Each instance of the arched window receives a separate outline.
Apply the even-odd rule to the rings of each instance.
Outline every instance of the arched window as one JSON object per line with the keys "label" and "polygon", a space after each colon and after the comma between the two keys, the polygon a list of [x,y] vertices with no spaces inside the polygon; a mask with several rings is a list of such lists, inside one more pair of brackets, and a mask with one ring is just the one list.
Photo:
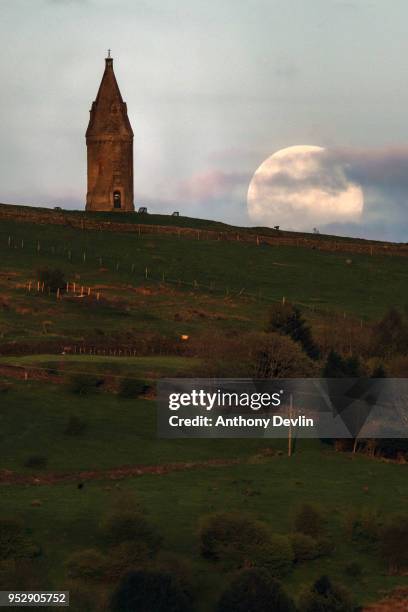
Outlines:
{"label": "arched window", "polygon": [[120,209],[121,207],[121,195],[120,191],[114,191],[113,196],[113,201],[115,210],[116,209]]}

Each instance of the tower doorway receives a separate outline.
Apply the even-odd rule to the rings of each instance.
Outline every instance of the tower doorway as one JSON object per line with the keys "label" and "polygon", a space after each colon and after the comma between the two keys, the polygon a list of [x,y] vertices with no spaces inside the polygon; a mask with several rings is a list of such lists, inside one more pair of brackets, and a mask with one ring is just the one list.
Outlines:
{"label": "tower doorway", "polygon": [[120,209],[121,207],[121,195],[120,191],[114,191],[113,194],[113,200],[114,208],[116,209]]}

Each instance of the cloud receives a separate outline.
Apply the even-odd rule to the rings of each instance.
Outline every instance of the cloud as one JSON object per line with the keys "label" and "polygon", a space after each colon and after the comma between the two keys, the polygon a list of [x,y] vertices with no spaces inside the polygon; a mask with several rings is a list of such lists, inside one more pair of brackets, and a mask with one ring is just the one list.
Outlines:
{"label": "cloud", "polygon": [[229,173],[214,169],[206,172],[196,174],[187,180],[181,182],[177,189],[177,196],[184,201],[198,200],[199,201],[217,200],[221,197],[230,196],[233,191],[237,188],[241,188],[243,185],[247,186],[250,175],[243,173]]}
{"label": "cloud", "polygon": [[390,238],[392,236],[398,240],[408,241],[408,147],[384,147],[372,149],[336,149],[327,152],[327,158],[343,164],[347,178],[352,181],[361,185],[364,191],[365,207],[362,222],[362,228],[365,232],[378,237]]}
{"label": "cloud", "polygon": [[88,5],[90,4],[90,0],[46,0],[46,3],[52,5],[68,5],[72,4],[83,5]]}
{"label": "cloud", "polygon": [[275,75],[279,77],[288,79],[292,79],[296,77],[300,74],[300,70],[298,65],[289,58],[280,58],[277,62],[275,68]]}
{"label": "cloud", "polygon": [[[271,225],[277,223],[289,229],[310,231],[313,226],[318,226],[322,232],[390,240],[407,241],[408,231],[408,147],[386,147],[371,149],[339,148],[303,151],[301,147],[293,147],[285,150],[283,154],[273,156],[263,163],[255,175],[249,190],[248,210],[253,221]],[[364,208],[359,204],[364,193]]]}

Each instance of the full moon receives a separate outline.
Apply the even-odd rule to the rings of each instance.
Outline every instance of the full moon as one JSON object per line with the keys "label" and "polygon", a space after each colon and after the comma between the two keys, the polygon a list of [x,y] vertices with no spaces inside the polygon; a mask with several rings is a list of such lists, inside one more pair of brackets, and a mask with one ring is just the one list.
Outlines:
{"label": "full moon", "polygon": [[279,225],[282,229],[307,231],[334,223],[356,222],[360,219],[364,206],[364,197],[362,187],[347,178],[345,165],[321,147],[308,145],[297,145],[280,150],[269,157],[258,167],[251,180],[248,190],[247,201],[248,213],[252,222],[269,226]]}

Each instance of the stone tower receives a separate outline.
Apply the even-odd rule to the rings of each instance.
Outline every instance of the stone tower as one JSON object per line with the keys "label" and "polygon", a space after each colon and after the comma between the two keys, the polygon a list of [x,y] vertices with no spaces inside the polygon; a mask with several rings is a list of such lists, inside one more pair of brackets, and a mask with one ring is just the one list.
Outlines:
{"label": "stone tower", "polygon": [[87,156],[87,184],[86,211],[134,211],[133,190],[133,133],[127,113],[127,107],[122,98],[115,76],[113,68],[113,61],[109,52],[105,62],[105,69],[97,96],[90,111],[90,118],[86,134]]}

